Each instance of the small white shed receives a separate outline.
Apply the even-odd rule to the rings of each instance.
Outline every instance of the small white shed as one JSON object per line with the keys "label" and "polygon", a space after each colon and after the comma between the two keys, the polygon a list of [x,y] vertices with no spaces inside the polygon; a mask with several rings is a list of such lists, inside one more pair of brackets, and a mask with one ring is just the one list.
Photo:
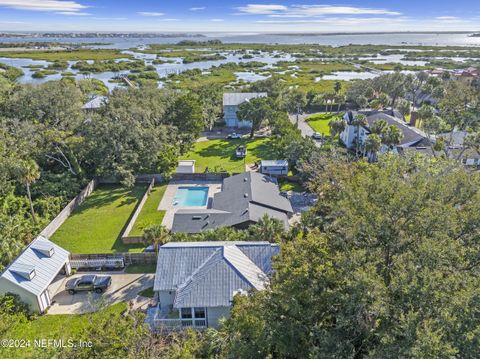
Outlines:
{"label": "small white shed", "polygon": [[176,173],[186,173],[190,174],[191,173],[195,173],[195,160],[182,160],[178,162],[178,165],[176,169]]}
{"label": "small white shed", "polygon": [[46,311],[51,304],[52,297],[56,291],[51,286],[57,276],[67,276],[71,274],[71,269],[69,259],[70,253],[42,236],[39,236],[8,266],[0,276],[0,295],[11,293],[19,295],[20,299],[27,304],[33,312],[42,313]]}
{"label": "small white shed", "polygon": [[261,173],[269,175],[288,175],[288,161],[284,160],[262,160],[261,163],[261,167],[260,169]]}

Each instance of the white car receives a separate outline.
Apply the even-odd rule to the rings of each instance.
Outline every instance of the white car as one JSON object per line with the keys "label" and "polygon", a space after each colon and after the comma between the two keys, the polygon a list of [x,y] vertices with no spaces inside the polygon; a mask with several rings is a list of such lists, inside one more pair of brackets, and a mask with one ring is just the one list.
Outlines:
{"label": "white car", "polygon": [[312,138],[318,140],[322,139],[322,135],[318,132],[315,132],[312,134]]}
{"label": "white car", "polygon": [[227,139],[240,139],[242,136],[240,134],[234,133],[229,134],[227,135]]}

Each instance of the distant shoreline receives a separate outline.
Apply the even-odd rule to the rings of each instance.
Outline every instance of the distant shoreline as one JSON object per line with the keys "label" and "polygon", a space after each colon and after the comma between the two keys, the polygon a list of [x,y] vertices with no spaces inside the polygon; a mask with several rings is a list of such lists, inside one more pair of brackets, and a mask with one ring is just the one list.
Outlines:
{"label": "distant shoreline", "polygon": [[[121,38],[152,38],[156,37],[173,38],[177,37],[196,38],[208,37],[210,35],[225,35],[246,34],[243,32],[215,32],[193,33],[156,32],[60,32],[44,32],[38,31],[26,32],[0,31],[0,38],[31,37],[56,38]],[[469,34],[473,37],[479,36],[478,31],[403,31],[381,32],[314,32],[298,33],[290,32],[286,33],[270,32],[258,32],[252,33],[249,35],[297,36],[353,36],[401,34],[430,34],[434,35],[455,34]]]}

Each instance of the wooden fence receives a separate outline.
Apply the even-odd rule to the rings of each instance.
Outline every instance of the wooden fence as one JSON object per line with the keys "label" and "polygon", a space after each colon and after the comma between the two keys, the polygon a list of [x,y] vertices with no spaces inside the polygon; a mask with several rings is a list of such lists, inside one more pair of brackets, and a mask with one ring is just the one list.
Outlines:
{"label": "wooden fence", "polygon": [[136,221],[152,190],[155,184],[155,177],[150,179],[150,183],[145,192],[142,198],[138,204],[125,229],[121,236],[123,244],[135,244],[143,242],[143,236],[131,236],[129,235]]}
{"label": "wooden fence", "polygon": [[205,181],[220,181],[227,177],[229,177],[229,173],[175,173],[173,174],[172,175],[172,180],[176,180],[179,181],[184,180]]}
{"label": "wooden fence", "polygon": [[98,184],[97,180],[91,180],[88,184],[73,200],[69,202],[59,214],[43,229],[40,235],[45,237],[50,238],[56,231],[66,220],[75,209],[84,202],[87,197],[94,191]]}

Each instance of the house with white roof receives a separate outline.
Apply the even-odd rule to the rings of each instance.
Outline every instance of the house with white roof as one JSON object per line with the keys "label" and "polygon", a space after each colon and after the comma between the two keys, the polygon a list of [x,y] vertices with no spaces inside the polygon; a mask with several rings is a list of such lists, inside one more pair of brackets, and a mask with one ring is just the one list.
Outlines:
{"label": "house with white roof", "polygon": [[170,242],[159,248],[158,259],[154,285],[154,291],[158,294],[159,303],[154,319],[154,323],[157,328],[177,329],[187,327],[202,328],[218,326],[219,320],[228,316],[234,296],[238,294],[246,294],[251,291],[264,290],[269,283],[269,276],[272,271],[272,257],[279,253],[279,246],[268,242]]}
{"label": "house with white roof", "polygon": [[288,166],[288,161],[284,160],[262,160],[260,166],[260,172],[263,174],[271,175],[275,176],[280,175],[288,175],[289,165]]}
{"label": "house with white roof", "polygon": [[237,113],[241,104],[254,98],[267,97],[267,93],[223,93],[223,105],[224,119],[227,127],[246,128],[252,128],[252,122],[247,120],[241,121],[237,118]]}
{"label": "house with white roof", "polygon": [[54,288],[56,283],[62,283],[54,280],[59,276],[71,275],[71,268],[69,258],[70,253],[42,236],[39,236],[0,274],[0,296],[8,293],[17,294],[24,303],[28,304],[32,312],[41,313],[45,312],[51,304],[52,297],[56,292],[58,288]]}

